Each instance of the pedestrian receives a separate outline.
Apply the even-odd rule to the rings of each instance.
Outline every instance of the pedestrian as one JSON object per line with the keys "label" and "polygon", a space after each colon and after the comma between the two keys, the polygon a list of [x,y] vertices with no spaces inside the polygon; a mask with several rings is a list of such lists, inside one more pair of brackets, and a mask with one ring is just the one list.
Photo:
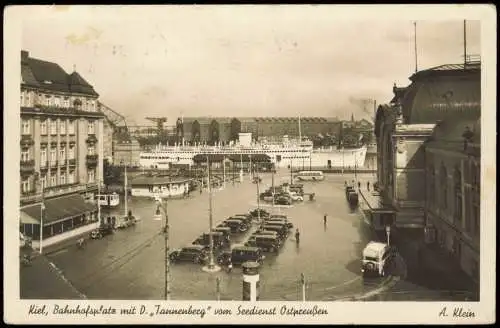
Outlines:
{"label": "pedestrian", "polygon": [[233,267],[231,259],[230,258],[228,259],[227,272],[230,273],[231,273]]}
{"label": "pedestrian", "polygon": [[300,241],[300,233],[298,228],[297,227],[295,234],[296,243],[298,244]]}
{"label": "pedestrian", "polygon": [[370,183],[371,182],[367,181],[367,191],[370,191]]}
{"label": "pedestrian", "polygon": [[362,188],[361,187],[361,183],[362,182],[358,181],[358,189]]}
{"label": "pedestrian", "polygon": [[345,187],[347,187],[347,181],[345,181],[344,184]]}
{"label": "pedestrian", "polygon": [[326,225],[327,221],[327,214],[325,214],[324,217],[324,225]]}

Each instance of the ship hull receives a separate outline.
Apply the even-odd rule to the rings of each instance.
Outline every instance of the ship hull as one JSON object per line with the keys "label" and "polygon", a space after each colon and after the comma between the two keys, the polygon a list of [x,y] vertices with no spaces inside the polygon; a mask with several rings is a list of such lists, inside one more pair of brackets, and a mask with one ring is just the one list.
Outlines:
{"label": "ship hull", "polygon": [[[268,150],[264,149],[242,149],[234,150],[212,149],[207,153],[231,155],[240,154],[264,154],[268,155],[271,161],[277,168],[290,167],[313,167],[336,168],[352,168],[356,167],[360,168],[364,166],[367,150],[366,146],[361,148],[349,149],[308,150],[300,149]],[[167,169],[173,164],[188,165],[190,166],[195,165],[193,159],[195,155],[207,152],[200,150],[187,151],[171,150],[161,150],[163,151],[142,153],[140,157],[140,165],[146,168]]]}

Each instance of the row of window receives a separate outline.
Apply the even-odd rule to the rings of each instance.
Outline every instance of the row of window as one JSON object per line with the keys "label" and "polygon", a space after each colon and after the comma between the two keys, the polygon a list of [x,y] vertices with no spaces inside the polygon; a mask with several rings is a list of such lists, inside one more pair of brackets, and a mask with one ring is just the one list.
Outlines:
{"label": "row of window", "polygon": [[28,92],[21,92],[20,96],[21,106],[24,107],[31,107],[38,104],[46,106],[64,108],[77,107],[81,105],[82,110],[96,111],[97,102],[92,99],[75,99],[72,104],[69,96],[60,96],[45,94],[46,95],[38,94],[38,101],[32,97],[32,93]]}
{"label": "row of window", "polygon": [[[40,158],[42,167],[49,159],[48,156],[50,153],[50,162],[54,162],[58,160],[57,148],[51,148],[49,152],[45,147],[40,150]],[[75,147],[70,145],[66,155],[66,148],[59,148],[59,160],[66,160],[75,159]],[[30,160],[30,155],[28,149],[22,149],[21,154],[21,161],[26,161]],[[89,146],[87,149],[87,155],[96,155],[96,150],[94,146]]]}
{"label": "row of window", "polygon": [[[67,184],[72,184],[76,182],[75,175],[75,171],[71,171],[67,173],[63,172],[59,173],[59,180],[56,174],[51,174],[50,176],[44,175],[40,175],[40,186],[42,190],[46,188],[60,186]],[[24,179],[26,180],[22,180],[21,185],[22,192],[24,193],[32,191],[35,187],[33,182],[29,179]],[[87,173],[87,183],[95,183],[95,170],[89,170]]]}
{"label": "row of window", "polygon": [[[40,135],[46,135],[50,133],[52,135],[57,135],[58,133],[62,135],[68,134],[73,135],[75,134],[75,125],[73,120],[44,120],[40,122]],[[31,120],[22,120],[22,135],[31,135]],[[87,121],[87,134],[95,134],[96,129],[95,126],[95,121]]]}

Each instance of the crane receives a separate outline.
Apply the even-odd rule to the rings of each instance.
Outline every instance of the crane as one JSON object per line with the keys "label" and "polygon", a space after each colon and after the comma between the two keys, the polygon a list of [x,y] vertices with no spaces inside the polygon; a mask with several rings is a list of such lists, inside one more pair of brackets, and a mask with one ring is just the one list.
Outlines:
{"label": "crane", "polygon": [[167,122],[167,118],[165,117],[146,117],[146,119],[157,123],[158,135],[159,136],[162,134],[163,130],[163,124]]}

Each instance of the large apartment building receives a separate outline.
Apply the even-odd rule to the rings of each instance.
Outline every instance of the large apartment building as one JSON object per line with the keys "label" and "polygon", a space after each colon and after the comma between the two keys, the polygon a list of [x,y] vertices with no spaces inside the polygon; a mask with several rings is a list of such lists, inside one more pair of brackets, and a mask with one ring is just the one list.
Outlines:
{"label": "large apartment building", "polygon": [[98,223],[95,205],[86,201],[82,195],[96,190],[98,182],[102,181],[103,171],[103,114],[99,112],[97,100],[99,96],[91,85],[78,72],[66,73],[58,64],[30,57],[28,51],[21,51],[21,85],[20,112],[21,120],[20,133],[21,137],[20,146],[21,150],[20,167],[20,199],[21,203],[20,228],[22,233],[32,238],[34,248],[39,247],[40,233],[40,224],[44,225],[42,237],[44,246],[52,244],[69,237],[86,232],[96,227]]}

